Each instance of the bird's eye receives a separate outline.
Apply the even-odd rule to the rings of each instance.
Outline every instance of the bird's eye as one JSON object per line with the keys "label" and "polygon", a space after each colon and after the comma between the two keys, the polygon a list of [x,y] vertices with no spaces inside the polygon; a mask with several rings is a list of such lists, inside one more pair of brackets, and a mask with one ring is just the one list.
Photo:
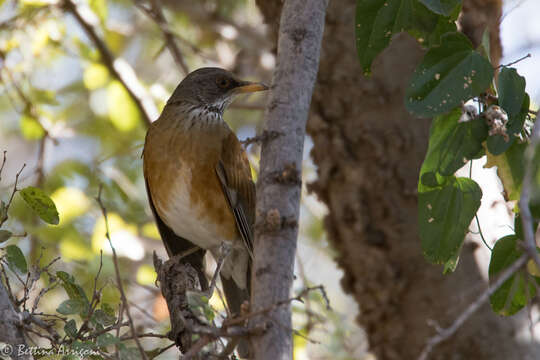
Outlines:
{"label": "bird's eye", "polygon": [[217,84],[220,88],[228,88],[230,84],[230,80],[226,78],[220,78],[216,80]]}

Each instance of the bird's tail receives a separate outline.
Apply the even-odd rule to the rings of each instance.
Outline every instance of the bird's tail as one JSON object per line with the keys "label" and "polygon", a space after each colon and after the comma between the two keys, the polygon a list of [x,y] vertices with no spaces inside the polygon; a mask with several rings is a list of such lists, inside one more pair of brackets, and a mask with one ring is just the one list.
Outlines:
{"label": "bird's tail", "polygon": [[[221,280],[222,282],[226,300],[229,308],[233,316],[238,316],[241,312],[241,307],[244,302],[250,300],[250,292],[249,288],[250,282],[248,281],[248,286],[244,289],[239,288],[236,283],[232,277],[227,279],[225,276],[221,276]],[[237,346],[238,355],[244,359],[250,359],[250,351],[248,339],[242,338],[239,342]]]}

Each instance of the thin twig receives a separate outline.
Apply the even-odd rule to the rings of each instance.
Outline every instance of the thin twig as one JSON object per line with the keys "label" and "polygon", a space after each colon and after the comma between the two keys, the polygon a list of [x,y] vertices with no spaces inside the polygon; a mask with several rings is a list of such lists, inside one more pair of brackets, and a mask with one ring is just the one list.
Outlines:
{"label": "thin twig", "polygon": [[16,174],[15,178],[15,182],[13,186],[13,189],[7,204],[4,209],[4,214],[3,218],[0,218],[0,227],[8,218],[8,217],[7,213],[11,205],[13,198],[15,194],[19,189],[17,187],[19,179],[19,177],[23,170],[26,166],[26,163],[24,163],[21,168]]}
{"label": "thin twig", "polygon": [[112,250],[113,260],[115,271],[117,283],[120,293],[123,305],[127,315],[129,322],[130,329],[143,360],[148,360],[146,353],[143,348],[141,343],[140,343],[130,311],[128,301],[124,291],[120,274],[117,255],[110,236],[107,213],[107,211],[102,201],[101,196],[102,190],[102,186],[100,186],[97,198],[96,199],[99,205],[103,215],[105,224],[106,232],[106,237]]}
{"label": "thin twig", "polygon": [[520,62],[527,58],[530,58],[531,56],[531,54],[529,52],[528,54],[514,61],[507,64],[502,64],[496,67],[496,69],[498,69],[504,67],[508,67]]}
{"label": "thin twig", "polygon": [[312,287],[308,287],[302,290],[297,296],[289,298],[285,300],[280,301],[266,308],[251,312],[246,314],[224,322],[223,326],[230,326],[243,323],[250,318],[259,315],[271,312],[281,306],[286,305],[294,301],[298,301],[303,302],[303,297],[305,297],[308,293],[316,290],[320,291],[325,301],[327,309],[331,309],[329,300],[323,285],[320,285]]}
{"label": "thin twig", "polygon": [[5,149],[3,152],[3,159],[2,163],[0,167],[0,182],[2,178],[1,179],[2,172],[4,168],[7,158],[7,152]]}
{"label": "thin twig", "polygon": [[176,39],[175,36],[171,30],[163,13],[161,4],[159,4],[159,0],[150,0],[150,9],[141,4],[136,0],[135,5],[143,11],[149,17],[153,20],[160,29],[163,35],[166,47],[168,48],[177,64],[181,69],[186,76],[190,72],[183,55],[176,43]]}
{"label": "thin twig", "polygon": [[524,254],[502,273],[487,289],[456,318],[450,327],[443,329],[438,329],[437,334],[428,340],[419,357],[418,360],[427,360],[429,355],[435,346],[451,337],[489,298],[497,290],[512,276],[522,267],[523,267],[529,258],[528,254]]}
{"label": "thin twig", "polygon": [[71,0],[64,0],[64,6],[67,11],[73,15],[78,23],[84,30],[99,52],[104,65],[108,68],[109,72],[121,83],[135,103],[141,113],[146,124],[148,126],[152,123],[152,119],[157,112],[151,100],[141,94],[137,94],[135,89],[129,85],[126,79],[118,68],[117,61],[106,44],[98,35],[95,28],[84,18],[78,10],[76,4]]}

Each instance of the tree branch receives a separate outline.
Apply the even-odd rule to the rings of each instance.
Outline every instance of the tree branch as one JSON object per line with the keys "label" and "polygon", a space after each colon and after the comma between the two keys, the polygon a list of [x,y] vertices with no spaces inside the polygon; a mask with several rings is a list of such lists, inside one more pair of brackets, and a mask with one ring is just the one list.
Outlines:
{"label": "tree branch", "polygon": [[171,53],[175,61],[186,76],[190,72],[183,55],[176,43],[176,38],[172,31],[171,31],[164,15],[161,8],[161,5],[158,0],[150,0],[150,8],[145,7],[140,1],[136,0],[135,5],[151,18],[157,25],[160,29],[163,35],[165,42],[165,44]]}
{"label": "tree branch", "polygon": [[451,326],[445,329],[438,329],[438,334],[429,339],[418,359],[419,360],[427,360],[429,355],[435,346],[448,339],[489,299],[489,297],[496,291],[512,276],[522,267],[523,267],[529,258],[528,254],[524,254],[502,273],[493,284],[490,285],[488,289],[481,294],[475,301],[468,306],[466,310],[455,319]]}
{"label": "tree branch", "polygon": [[[29,355],[23,355],[19,356],[17,350],[18,346],[22,345],[26,348],[27,346],[25,338],[21,326],[20,328],[21,320],[21,316],[15,309],[11,301],[7,291],[2,281],[0,281],[0,316],[2,320],[0,323],[0,341],[6,343],[2,349],[2,355],[10,355],[14,359],[30,359],[33,357]],[[7,350],[12,349],[11,353]]]}
{"label": "tree branch", "polygon": [[149,126],[154,119],[158,117],[158,112],[152,100],[147,94],[145,90],[136,77],[132,68],[126,62],[121,59],[116,59],[103,40],[98,35],[92,24],[84,18],[78,10],[76,4],[71,0],[65,0],[63,4],[65,9],[75,17],[75,19],[84,30],[99,52],[103,63],[108,69],[111,74],[122,84],[133,100],[142,115],[146,125]]}
{"label": "tree branch", "polygon": [[[278,47],[277,64],[272,83],[272,91],[266,114],[266,131],[282,134],[263,143],[261,151],[260,175],[257,185],[257,216],[255,228],[255,255],[252,280],[252,312],[267,308],[280,301],[288,298],[293,280],[293,271],[298,230],[299,203],[301,190],[301,170],[305,128],[318,68],[325,14],[328,0],[289,0],[284,3],[281,17]],[[267,315],[259,315],[252,319],[249,326],[255,326],[269,319],[281,326],[271,326],[262,336],[252,336],[254,358],[258,360],[269,359],[292,359],[292,349],[291,315],[290,305],[277,307]]]}

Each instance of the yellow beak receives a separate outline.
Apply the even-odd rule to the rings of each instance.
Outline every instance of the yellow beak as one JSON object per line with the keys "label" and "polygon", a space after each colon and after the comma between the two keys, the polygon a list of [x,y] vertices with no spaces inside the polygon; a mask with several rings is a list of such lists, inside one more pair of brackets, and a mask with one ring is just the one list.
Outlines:
{"label": "yellow beak", "polygon": [[242,82],[240,86],[236,87],[233,92],[240,93],[248,93],[253,92],[264,91],[269,89],[269,87],[262,83],[250,82],[245,81],[247,82]]}

